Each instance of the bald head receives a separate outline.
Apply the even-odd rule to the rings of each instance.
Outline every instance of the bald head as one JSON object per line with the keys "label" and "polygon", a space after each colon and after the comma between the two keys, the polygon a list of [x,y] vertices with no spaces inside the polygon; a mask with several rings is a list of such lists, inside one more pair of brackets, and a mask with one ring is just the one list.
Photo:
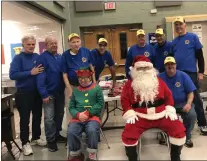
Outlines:
{"label": "bald head", "polygon": [[51,36],[48,37],[46,37],[45,42],[45,44],[46,50],[53,54],[57,54],[57,50],[58,48],[57,43],[58,45],[57,40],[55,37]]}

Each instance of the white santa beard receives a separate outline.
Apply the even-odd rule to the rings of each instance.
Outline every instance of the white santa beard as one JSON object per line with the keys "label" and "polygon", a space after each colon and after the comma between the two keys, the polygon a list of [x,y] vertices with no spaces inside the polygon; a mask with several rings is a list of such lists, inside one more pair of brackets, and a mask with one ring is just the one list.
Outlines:
{"label": "white santa beard", "polygon": [[145,71],[136,71],[136,69],[132,69],[131,71],[131,75],[133,80],[132,83],[132,87],[134,91],[135,99],[135,101],[138,95],[140,98],[140,104],[144,102],[148,103],[150,101],[153,103],[158,93],[158,88],[159,84],[157,76],[158,72],[157,73],[156,69],[152,68],[152,69]]}

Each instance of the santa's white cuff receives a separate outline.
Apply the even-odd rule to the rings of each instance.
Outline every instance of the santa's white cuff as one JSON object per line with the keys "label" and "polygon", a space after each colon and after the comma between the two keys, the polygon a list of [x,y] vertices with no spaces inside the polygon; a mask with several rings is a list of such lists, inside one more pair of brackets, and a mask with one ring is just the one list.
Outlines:
{"label": "santa's white cuff", "polygon": [[128,119],[134,116],[136,116],[136,115],[135,111],[131,109],[132,110],[129,110],[126,112],[125,113],[123,116],[124,121],[125,120],[129,120]]}

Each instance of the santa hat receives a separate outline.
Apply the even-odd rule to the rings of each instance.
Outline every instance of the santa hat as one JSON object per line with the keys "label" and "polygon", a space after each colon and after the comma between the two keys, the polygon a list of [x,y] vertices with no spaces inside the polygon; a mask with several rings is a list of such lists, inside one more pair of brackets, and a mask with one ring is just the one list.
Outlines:
{"label": "santa hat", "polygon": [[88,77],[92,76],[93,72],[90,72],[92,71],[88,68],[82,68],[78,70],[76,70],[77,77]]}
{"label": "santa hat", "polygon": [[153,65],[147,57],[143,55],[139,56],[136,56],[133,61],[132,66],[131,68],[130,66],[130,69],[136,67],[134,68],[147,67],[153,67]]}

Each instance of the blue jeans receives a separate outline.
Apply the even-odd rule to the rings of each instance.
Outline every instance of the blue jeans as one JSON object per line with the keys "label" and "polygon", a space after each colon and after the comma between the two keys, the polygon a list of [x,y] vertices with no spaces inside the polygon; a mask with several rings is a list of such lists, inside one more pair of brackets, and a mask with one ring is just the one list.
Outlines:
{"label": "blue jeans", "polygon": [[202,99],[201,98],[198,90],[199,88],[199,83],[197,73],[183,71],[189,76],[193,82],[197,89],[197,90],[194,91],[194,98],[193,102],[195,105],[195,110],[197,115],[198,125],[199,126],[206,126],[207,124],[204,111]]}
{"label": "blue jeans", "polygon": [[86,122],[71,122],[68,127],[68,142],[70,154],[72,156],[76,156],[80,154],[81,152],[81,141],[82,133],[85,132],[86,134],[88,147],[87,150],[90,153],[96,153],[97,151],[99,138],[100,132],[100,125],[97,121],[91,120],[90,120]]}
{"label": "blue jeans", "polygon": [[183,120],[183,123],[186,129],[186,140],[190,140],[191,138],[191,133],[194,128],[194,127],[196,120],[196,116],[197,118],[196,113],[194,107],[195,107],[193,103],[192,106],[189,112],[187,113],[182,111],[184,106],[187,104],[185,103],[181,103],[183,104],[177,104],[175,105],[176,111],[176,112],[180,114]]}
{"label": "blue jeans", "polygon": [[47,142],[52,143],[53,143],[56,141],[56,137],[60,135],[59,133],[62,129],[62,124],[64,113],[65,96],[64,93],[60,93],[62,94],[57,94],[57,95],[51,98],[48,104],[43,103],[44,113],[44,119],[45,133]]}

